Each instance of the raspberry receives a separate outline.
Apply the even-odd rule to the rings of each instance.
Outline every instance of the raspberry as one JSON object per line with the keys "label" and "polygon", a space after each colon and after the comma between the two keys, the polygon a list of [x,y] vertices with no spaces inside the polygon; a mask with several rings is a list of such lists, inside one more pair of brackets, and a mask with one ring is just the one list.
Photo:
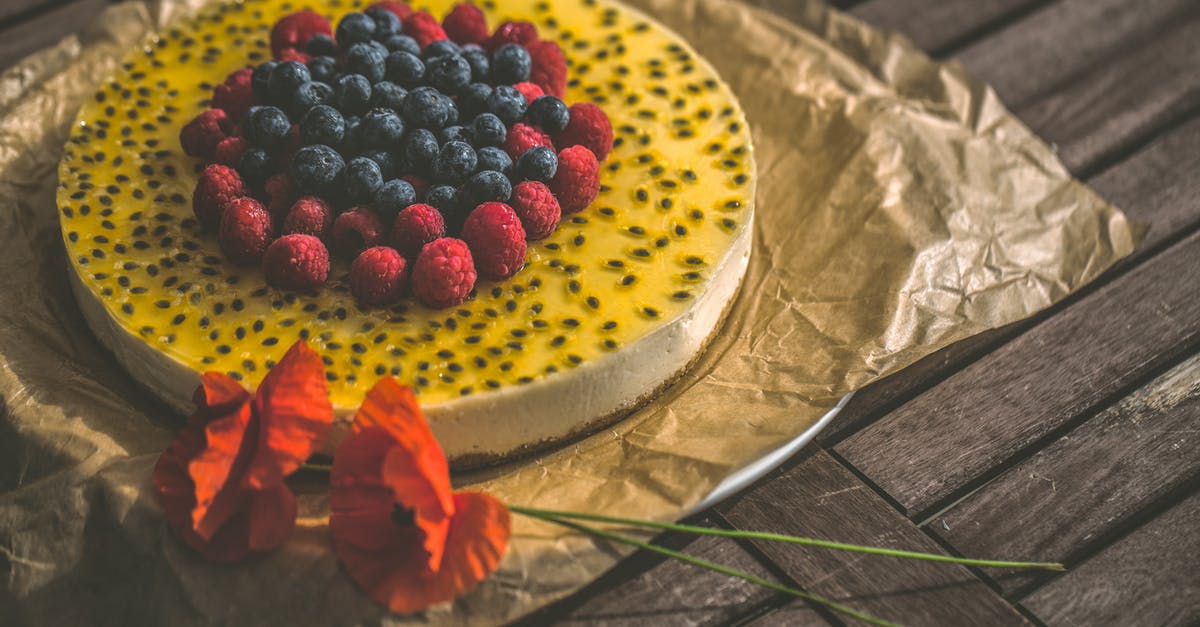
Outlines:
{"label": "raspberry", "polygon": [[312,59],[310,55],[294,48],[284,48],[276,57],[276,59],[281,62],[295,61],[296,62],[307,65]]}
{"label": "raspberry", "polygon": [[270,42],[272,54],[277,58],[282,58],[282,54],[285,49],[302,50],[312,36],[317,34],[332,35],[332,29],[330,23],[321,15],[311,10],[303,10],[283,17],[275,23],[270,34]]}
{"label": "raspberry", "polygon": [[272,227],[270,215],[258,201],[248,197],[239,197],[230,202],[220,219],[218,242],[226,258],[235,264],[242,265],[252,264],[262,257],[272,238]]}
{"label": "raspberry", "polygon": [[384,231],[384,226],[376,214],[366,207],[355,207],[339,215],[334,221],[332,229],[333,246],[336,252],[351,260],[367,248],[373,247],[381,243]]}
{"label": "raspberry", "polygon": [[330,265],[329,253],[324,244],[316,237],[305,234],[289,234],[278,238],[268,246],[263,258],[263,270],[268,284],[279,289],[298,290],[313,288],[321,285],[327,278]]}
{"label": "raspberry", "polygon": [[267,208],[269,212],[276,220],[281,220],[286,215],[299,195],[287,174],[277,174],[268,178],[263,186],[268,197]]}
{"label": "raspberry", "polygon": [[380,8],[388,11],[392,13],[402,20],[410,16],[415,11],[406,3],[393,0],[381,0],[364,9],[364,12],[373,9]]}
{"label": "raspberry", "polygon": [[545,184],[537,181],[525,181],[514,187],[510,205],[519,218],[529,240],[540,240],[552,234],[556,228],[561,218],[561,209],[558,201]]}
{"label": "raspberry", "polygon": [[512,43],[524,46],[537,40],[538,33],[536,28],[532,23],[523,21],[507,21],[500,25],[492,35],[483,44],[484,49],[490,53],[507,44]]}
{"label": "raspberry", "polygon": [[525,151],[536,146],[543,146],[554,149],[553,143],[548,135],[538,128],[522,123],[517,123],[510,128],[503,146],[504,150],[515,163]]}
{"label": "raspberry", "polygon": [[487,202],[476,207],[467,218],[462,229],[461,236],[471,249],[478,274],[486,279],[499,280],[506,279],[517,273],[524,266],[526,250],[526,233],[518,216],[510,206],[500,202]]}
{"label": "raspberry", "polygon": [[212,158],[217,144],[231,134],[233,124],[226,112],[220,109],[208,109],[198,115],[184,126],[180,133],[180,144],[186,154],[195,157]]}
{"label": "raspberry", "polygon": [[401,176],[400,178],[410,183],[415,191],[417,198],[423,198],[430,184],[422,177],[412,174]]}
{"label": "raspberry", "polygon": [[593,202],[599,192],[599,163],[593,152],[582,146],[572,146],[559,151],[557,171],[549,186],[557,198],[564,215],[573,214],[585,208]]}
{"label": "raspberry", "polygon": [[532,60],[532,66],[529,81],[540,86],[546,94],[561,98],[565,95],[567,69],[565,57],[562,50],[556,42],[550,41],[537,41],[527,44],[526,48]]}
{"label": "raspberry", "polygon": [[238,172],[227,166],[218,164],[211,164],[204,169],[199,178],[193,194],[193,210],[201,225],[210,229],[219,227],[221,216],[229,202],[236,198],[245,196],[247,192],[245,185]]}
{"label": "raspberry", "polygon": [[427,204],[413,204],[401,211],[394,221],[390,236],[391,243],[400,253],[409,258],[416,258],[425,244],[444,236],[446,232],[446,226],[442,214],[435,208]]}
{"label": "raspberry", "polygon": [[531,103],[539,97],[545,94],[544,93],[543,89],[539,86],[531,82],[522,82],[513,85],[525,98],[528,103]]}
{"label": "raspberry", "polygon": [[462,3],[455,6],[443,19],[443,28],[450,39],[459,44],[465,44],[469,43],[482,44],[488,39],[489,32],[484,14],[478,7],[468,3]]}
{"label": "raspberry", "polygon": [[570,116],[566,128],[554,138],[556,146],[560,149],[578,145],[588,148],[602,162],[612,150],[613,140],[613,129],[607,116],[600,107],[592,103],[582,102],[569,106]]}
{"label": "raspberry", "polygon": [[230,73],[221,85],[217,85],[213,90],[212,107],[223,110],[234,120],[241,119],[248,110],[256,101],[251,82],[253,70],[247,68]]}
{"label": "raspberry", "polygon": [[407,261],[395,250],[385,246],[376,246],[363,251],[352,263],[349,275],[350,292],[362,305],[388,305],[400,299],[407,287]]}
{"label": "raspberry", "polygon": [[328,236],[334,220],[333,211],[325,201],[315,196],[305,196],[296,201],[289,210],[283,222],[282,234],[302,234],[309,235],[325,240]]}
{"label": "raspberry", "polygon": [[464,302],[474,286],[477,277],[470,249],[462,240],[451,238],[441,238],[424,245],[414,264],[410,281],[414,295],[427,306],[440,309],[454,306]]}
{"label": "raspberry", "polygon": [[216,163],[233,167],[237,167],[240,162],[242,154],[250,145],[248,141],[244,138],[239,136],[232,136],[222,140],[216,145],[213,158]]}
{"label": "raspberry", "polygon": [[422,49],[434,41],[444,40],[448,38],[442,27],[433,16],[425,11],[411,13],[403,22],[403,33],[413,38]]}

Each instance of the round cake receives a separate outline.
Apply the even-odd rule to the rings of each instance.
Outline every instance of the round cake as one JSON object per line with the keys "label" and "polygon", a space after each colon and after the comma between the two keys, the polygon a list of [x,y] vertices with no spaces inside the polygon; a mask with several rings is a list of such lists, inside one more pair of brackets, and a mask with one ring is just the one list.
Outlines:
{"label": "round cake", "polygon": [[[715,334],[738,289],[750,255],[755,177],[751,137],[736,99],[709,64],[677,36],[638,12],[603,0],[487,0],[479,4],[491,28],[510,20],[535,24],[540,39],[558,42],[568,63],[565,103],[595,102],[608,114],[615,136],[611,152],[601,164],[599,194],[586,209],[566,216],[548,238],[527,242],[524,267],[506,280],[479,279],[464,303],[435,309],[410,296],[386,306],[365,306],[351,294],[349,262],[334,261],[320,289],[286,290],[270,286],[261,267],[233,264],[192,212],[192,195],[206,162],[186,155],[180,144],[181,127],[210,106],[214,90],[230,73],[271,59],[269,32],[279,17],[310,8],[336,24],[340,15],[367,6],[358,2],[251,0],[241,3],[216,3],[131,52],[82,109],[60,165],[58,199],[62,230],[79,305],[97,335],[135,379],[175,408],[187,413],[202,371],[221,371],[253,388],[294,341],[305,340],[323,356],[337,418],[327,451],[340,441],[366,391],[382,376],[392,376],[416,389],[433,430],[455,468],[465,468],[529,453],[609,423],[635,409],[686,371]],[[413,5],[441,19],[455,3],[433,0]]]}

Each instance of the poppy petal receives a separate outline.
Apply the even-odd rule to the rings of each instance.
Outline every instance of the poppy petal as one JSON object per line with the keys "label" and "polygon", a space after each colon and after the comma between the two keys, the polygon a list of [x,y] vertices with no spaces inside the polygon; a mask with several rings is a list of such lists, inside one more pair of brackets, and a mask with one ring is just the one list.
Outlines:
{"label": "poppy petal", "polygon": [[225,375],[211,372],[203,374],[201,386],[209,398],[222,398],[219,404],[207,408],[223,407],[231,411],[226,415],[213,417],[203,426],[204,446],[192,456],[187,465],[189,475],[194,485],[195,502],[191,514],[192,528],[202,537],[208,539],[240,507],[243,495],[234,485],[228,485],[242,475],[237,466],[240,457],[244,459],[253,443],[253,433],[248,441],[247,432],[251,426],[252,418],[248,392],[242,389],[239,404],[237,393],[231,393],[233,380]]}
{"label": "poppy petal", "polygon": [[465,593],[497,569],[506,549],[510,531],[509,511],[501,502],[487,494],[475,492],[454,493],[456,514],[452,517],[441,567],[436,573],[429,574],[410,567],[391,569],[386,579],[359,580],[360,575],[374,574],[377,578],[379,569],[361,569],[350,573],[375,601],[387,605],[393,612],[404,613],[420,611],[433,605],[448,602]]}
{"label": "poppy petal", "polygon": [[[355,429],[377,426],[387,431],[395,445],[407,451],[407,455],[390,451],[384,461],[382,478],[392,487],[398,502],[416,511],[419,519],[426,510],[428,518],[435,519],[453,514],[454,506],[447,462],[439,444],[434,437],[411,389],[389,377],[380,380],[367,395],[355,418]],[[395,465],[393,472],[389,472],[389,463]]]}
{"label": "poppy petal", "polygon": [[[412,512],[413,524],[424,533],[424,549],[428,556],[425,567],[435,573],[440,567],[452,512],[447,512],[443,509],[434,483],[435,479],[425,475],[429,470],[429,464],[423,464],[422,457],[428,457],[429,448],[415,451],[399,443],[391,447],[385,456],[382,469],[384,482],[391,489],[391,495],[396,503]],[[443,474],[444,480],[448,480],[448,474]],[[440,451],[435,445],[434,450]]]}
{"label": "poppy petal", "polygon": [[259,551],[270,550],[282,545],[289,537],[295,526],[297,511],[297,501],[287,485],[281,484],[274,488],[254,493],[245,511],[248,520],[247,545],[250,550]]}
{"label": "poppy petal", "polygon": [[245,475],[245,482],[250,488],[261,489],[281,484],[283,478],[298,469],[324,441],[332,425],[333,412],[327,391],[324,365],[318,354],[301,341],[297,341],[270,371],[258,387],[254,401],[255,408],[260,424],[259,447]]}

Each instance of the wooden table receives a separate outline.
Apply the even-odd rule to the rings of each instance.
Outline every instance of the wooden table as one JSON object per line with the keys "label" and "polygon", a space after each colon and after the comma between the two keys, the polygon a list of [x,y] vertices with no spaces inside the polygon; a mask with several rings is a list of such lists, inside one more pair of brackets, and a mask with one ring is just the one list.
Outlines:
{"label": "wooden table", "polygon": [[[993,86],[1020,118],[1055,147],[1073,173],[1152,230],[1134,254],[1068,300],[1032,319],[964,341],[860,392],[817,442],[739,496],[691,521],[717,527],[763,530],[956,555],[1064,561],[1068,573],[1018,574],[750,542],[663,536],[660,543],[838,600],[881,617],[909,624],[1195,624],[1200,618],[1200,280],[1200,4],[1195,0],[845,0],[841,7],[879,27],[902,32],[936,57],[956,58]],[[837,625],[843,618],[769,590],[641,553],[577,594],[528,618],[527,623]],[[109,0],[3,0],[0,4],[0,68],[84,26]],[[788,0],[752,0],[785,16],[798,8]]]}

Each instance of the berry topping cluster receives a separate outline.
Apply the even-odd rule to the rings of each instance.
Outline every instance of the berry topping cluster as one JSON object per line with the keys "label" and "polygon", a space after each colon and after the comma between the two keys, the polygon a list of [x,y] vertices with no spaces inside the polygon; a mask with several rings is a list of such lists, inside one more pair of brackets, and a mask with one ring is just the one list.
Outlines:
{"label": "berry topping cluster", "polygon": [[605,112],[592,103],[565,104],[566,60],[556,42],[539,40],[534,24],[508,21],[490,32],[482,10],[468,3],[456,5],[441,22],[400,2],[386,1],[343,15],[335,28],[322,16],[306,9],[276,22],[269,37],[274,60],[235,72],[213,90],[212,106],[183,127],[179,141],[187,154],[208,160],[192,198],[199,224],[215,232],[225,257],[235,264],[261,264],[268,283],[283,290],[313,289],[327,282],[332,254],[348,261],[350,291],[365,306],[392,304],[409,293],[431,308],[453,307],[468,298],[478,277],[503,281],[523,268],[527,241],[551,236],[563,215],[586,209],[599,192],[599,166],[613,146],[613,131]]}

